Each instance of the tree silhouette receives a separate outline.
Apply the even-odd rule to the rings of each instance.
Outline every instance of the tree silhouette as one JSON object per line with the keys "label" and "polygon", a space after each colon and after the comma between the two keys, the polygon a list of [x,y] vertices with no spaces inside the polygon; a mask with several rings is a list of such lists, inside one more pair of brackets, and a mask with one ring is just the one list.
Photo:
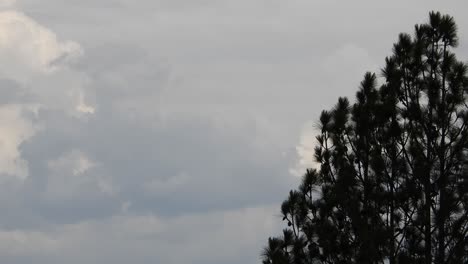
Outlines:
{"label": "tree silhouette", "polygon": [[345,98],[340,98],[332,109],[321,113],[314,159],[320,164],[320,170],[307,170],[298,189],[290,191],[288,198],[281,204],[281,213],[288,226],[280,237],[270,238],[262,254],[263,264],[350,263],[441,263],[468,263],[468,113],[468,66],[457,60],[452,50],[458,43],[456,24],[451,16],[431,12],[427,23],[415,26],[414,35],[400,34],[391,56],[386,58],[380,85],[375,74],[366,72],[353,105]]}

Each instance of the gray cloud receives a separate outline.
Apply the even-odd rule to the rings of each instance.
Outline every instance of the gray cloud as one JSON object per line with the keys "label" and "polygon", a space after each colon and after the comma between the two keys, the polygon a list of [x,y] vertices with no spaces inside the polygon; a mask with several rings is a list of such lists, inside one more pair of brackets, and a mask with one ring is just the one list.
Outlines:
{"label": "gray cloud", "polygon": [[[151,1],[108,0],[104,1],[79,0],[18,0],[10,13],[0,13],[0,20],[13,16],[23,22],[24,28],[9,27],[11,45],[0,46],[0,59],[11,62],[0,67],[0,139],[12,142],[9,148],[0,147],[1,165],[0,171],[0,210],[6,212],[0,221],[0,258],[9,263],[186,263],[257,263],[261,247],[269,236],[279,231],[280,218],[276,214],[280,201],[298,182],[297,174],[309,165],[314,136],[311,126],[322,108],[329,108],[339,96],[353,96],[365,70],[377,70],[400,31],[411,31],[413,25],[424,20],[429,10],[436,9],[454,15],[460,27],[461,45],[457,51],[461,58],[468,56],[466,45],[468,21],[463,12],[465,4],[428,1],[377,3],[370,1],[351,3],[294,0],[218,1],[161,0]],[[28,43],[47,43],[39,47]]]}

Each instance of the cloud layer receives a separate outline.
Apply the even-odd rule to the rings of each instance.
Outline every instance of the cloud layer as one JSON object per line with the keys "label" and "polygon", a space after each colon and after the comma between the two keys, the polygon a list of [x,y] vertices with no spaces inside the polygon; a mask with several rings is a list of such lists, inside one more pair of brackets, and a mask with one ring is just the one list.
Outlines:
{"label": "cloud layer", "polygon": [[[0,122],[0,209],[4,212],[0,221],[0,258],[7,263],[244,263],[257,263],[262,246],[268,237],[280,231],[279,205],[289,189],[295,188],[304,169],[315,166],[312,160],[316,118],[322,109],[331,107],[339,96],[352,97],[365,70],[377,71],[399,32],[411,30],[412,25],[425,19],[429,10],[436,9],[455,15],[461,34],[460,58],[468,55],[465,44],[468,21],[462,12],[467,7],[460,3],[410,2],[404,11],[395,8],[404,3],[378,4],[371,1],[351,3],[294,0],[216,1],[161,0],[151,1],[107,0],[103,1],[19,0],[0,2]],[[399,20],[393,19],[398,10]]]}

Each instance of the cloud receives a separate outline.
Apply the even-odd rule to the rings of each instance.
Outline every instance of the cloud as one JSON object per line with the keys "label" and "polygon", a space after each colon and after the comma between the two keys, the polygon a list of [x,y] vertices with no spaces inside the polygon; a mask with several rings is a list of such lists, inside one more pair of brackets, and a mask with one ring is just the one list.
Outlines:
{"label": "cloud", "polygon": [[12,257],[20,257],[28,255],[39,255],[43,256],[55,252],[59,249],[59,244],[57,240],[49,235],[42,232],[34,231],[10,230],[11,231],[0,230],[0,255],[5,258]]}
{"label": "cloud", "polygon": [[77,150],[72,150],[72,151],[54,160],[49,160],[48,165],[49,169],[53,171],[57,171],[61,173],[63,172],[67,172],[72,175],[77,176],[81,175],[85,173],[97,165],[94,162],[90,161],[88,157],[83,153]]}
{"label": "cloud", "polygon": [[145,184],[145,188],[147,192],[151,195],[164,195],[162,196],[176,192],[181,186],[185,184],[189,184],[189,182],[190,178],[188,174],[184,172],[182,172],[173,177],[170,177],[166,179],[161,179],[157,178],[153,179],[147,184]]}
{"label": "cloud", "polygon": [[293,175],[297,177],[302,177],[305,173],[307,169],[320,169],[320,164],[315,161],[315,152],[314,150],[317,145],[317,139],[316,141],[317,131],[317,127],[313,125],[313,122],[309,122],[304,125],[300,135],[300,140],[298,146],[296,146],[296,160],[294,165],[290,168],[289,172]]}
{"label": "cloud", "polygon": [[[258,254],[268,235],[274,234],[279,231],[279,217],[275,217],[277,209],[275,205],[274,206],[254,207],[235,210],[226,210],[204,214],[191,214],[168,218],[150,214],[144,215],[122,214],[99,220],[91,220],[73,224],[55,226],[42,231],[0,231],[0,254],[5,257],[9,257],[10,263],[17,263],[23,258],[27,257],[35,260],[40,263],[45,262],[55,264],[66,262],[71,264],[86,263],[98,263],[109,262],[119,264],[127,263],[132,261],[142,263],[156,259],[162,263],[217,263],[221,261],[229,264],[240,263],[258,263]],[[178,254],[174,249],[183,250]]]}
{"label": "cloud", "polygon": [[[276,215],[278,206],[289,190],[297,186],[299,179],[289,174],[302,175],[305,169],[314,166],[312,157],[316,131],[309,120],[316,120],[320,111],[333,105],[339,96],[353,96],[365,70],[375,70],[374,62],[383,61],[399,31],[410,30],[417,17],[424,19],[427,12],[407,3],[408,8],[401,12],[394,3],[383,5],[368,1],[364,12],[361,4],[332,1],[228,0],[181,1],[160,0],[150,1],[108,0],[104,1],[22,0],[16,3],[13,11],[3,13],[2,33],[6,36],[0,46],[0,60],[10,62],[0,65],[0,114],[10,125],[0,126],[11,145],[0,150],[9,164],[1,175],[6,183],[0,185],[0,211],[6,212],[0,221],[0,254],[6,263],[189,263],[258,263],[258,257],[267,237],[275,233],[282,219]],[[444,8],[460,12],[457,21],[467,24],[462,7],[443,3]],[[435,6],[427,1],[423,4],[429,8]],[[397,11],[401,19],[393,19]]]}
{"label": "cloud", "polygon": [[[81,116],[94,113],[95,109],[85,102],[85,88],[86,76],[69,68],[71,62],[82,55],[82,49],[76,42],[68,41],[59,41],[55,33],[19,11],[0,11],[0,61],[9,62],[0,64],[0,78],[2,82],[2,97],[6,98],[0,105],[0,138],[3,143],[0,147],[1,165],[0,173],[4,179],[8,175],[24,180],[29,176],[28,161],[23,158],[20,147],[29,140],[41,129],[47,129],[40,116],[43,109],[57,109],[68,113],[73,116]],[[6,5],[7,1],[0,4]]]}
{"label": "cloud", "polygon": [[14,6],[16,4],[17,0],[0,0],[0,8],[10,8]]}
{"label": "cloud", "polygon": [[0,69],[0,74],[4,77],[10,78],[22,82],[26,82],[33,74],[49,74],[57,70],[65,63],[78,57],[83,53],[80,47],[77,43],[70,41],[60,42],[54,33],[22,13],[15,11],[2,11],[0,14],[0,60],[11,62],[7,64],[1,64]]}
{"label": "cloud", "polygon": [[[373,58],[372,58],[367,50],[352,43],[348,43],[338,48],[325,58],[321,66],[324,73],[323,79],[326,84],[328,89],[336,90],[340,89],[344,92],[339,96],[348,96],[352,100],[354,100],[354,94],[366,71],[373,72],[379,74],[379,69]],[[335,102],[330,102],[330,108]],[[339,98],[333,98],[333,100],[337,100]]]}
{"label": "cloud", "polygon": [[32,105],[16,105],[0,105],[0,176],[1,181],[8,179],[8,176],[21,180],[25,180],[29,176],[28,164],[26,160],[22,159],[19,146],[28,140],[40,129],[40,125],[30,120],[26,117],[29,114],[35,114],[37,109]]}
{"label": "cloud", "polygon": [[[174,116],[167,120],[150,119],[145,122],[138,119],[129,119],[124,115],[104,115],[109,109],[103,109],[88,120],[78,121],[57,113],[51,114],[44,121],[48,129],[37,134],[34,139],[23,146],[23,154],[30,161],[30,166],[36,173],[34,186],[48,186],[44,192],[52,195],[45,201],[48,208],[54,208],[47,217],[55,221],[78,222],[91,217],[103,217],[121,210],[122,202],[131,202],[130,212],[153,212],[164,215],[177,215],[182,213],[212,211],[229,208],[240,208],[247,205],[259,205],[283,198],[275,194],[287,190],[293,181],[283,164],[287,164],[290,159],[281,155],[280,149],[270,143],[270,139],[261,136],[265,128],[260,128],[243,123],[244,131],[239,134],[238,125],[226,127],[207,118]],[[97,164],[82,175],[72,175],[82,154],[91,162]],[[113,187],[110,196],[98,189],[98,180]],[[70,208],[76,208],[64,219],[62,213],[66,204],[72,197],[74,202]],[[67,200],[60,199],[54,200],[54,192],[60,198],[62,193]],[[72,155],[69,150],[75,148],[80,150]]]}
{"label": "cloud", "polygon": [[0,65],[0,78],[11,80],[18,83],[22,88],[22,92],[28,96],[28,100],[44,108],[56,108],[67,111],[71,115],[80,116],[94,113],[95,108],[86,102],[91,91],[86,91],[87,76],[71,69],[70,65],[83,55],[83,50],[78,43],[71,41],[61,41],[54,32],[22,13],[17,11],[0,11],[0,61],[9,61]]}
{"label": "cloud", "polygon": [[99,165],[95,162],[91,160],[81,151],[74,149],[53,160],[47,161],[47,166],[49,170],[47,181],[46,199],[54,200],[75,199],[80,199],[80,196],[85,194],[90,195],[95,195],[100,193],[108,195],[112,195],[116,192],[116,188],[112,184],[112,180],[109,178],[99,174],[100,173],[95,174],[91,171]]}

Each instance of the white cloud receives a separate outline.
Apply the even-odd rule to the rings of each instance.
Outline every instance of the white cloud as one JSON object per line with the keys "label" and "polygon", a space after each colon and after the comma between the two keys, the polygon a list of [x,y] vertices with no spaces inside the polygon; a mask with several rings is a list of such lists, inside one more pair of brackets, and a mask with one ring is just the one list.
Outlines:
{"label": "white cloud", "polygon": [[[354,44],[347,43],[338,48],[323,60],[321,66],[323,83],[323,87],[318,88],[333,91],[341,91],[342,94],[337,95],[335,98],[330,96],[327,97],[325,92],[319,95],[322,101],[331,103],[326,107],[331,108],[339,96],[349,96],[353,102],[353,96],[363,76],[366,71],[375,71],[378,69],[375,65],[372,58],[366,50]],[[315,161],[314,153],[314,149],[317,143],[316,137],[317,135],[317,128],[313,126],[314,122],[309,121],[303,127],[300,136],[300,141],[296,149],[297,160],[293,167],[289,170],[292,175],[298,176],[302,176],[308,168],[320,169],[320,164]],[[321,112],[317,109],[317,114]]]}
{"label": "white cloud", "polygon": [[66,171],[70,173],[74,176],[78,176],[83,174],[97,165],[92,161],[82,152],[78,150],[73,150],[56,159],[48,162],[48,168],[53,171],[58,171],[62,172]]}
{"label": "white cloud", "polygon": [[14,105],[0,105],[0,174],[5,175],[13,176],[18,179],[23,180],[29,176],[27,161],[21,158],[21,154],[19,148],[20,145],[32,137],[40,128],[40,126],[25,118],[24,113],[30,113],[34,114],[36,108],[32,106]]}
{"label": "white cloud", "polygon": [[10,8],[14,6],[15,5],[17,1],[15,0],[0,0],[0,8]]}
{"label": "white cloud", "polygon": [[93,106],[86,104],[83,93],[81,91],[78,96],[78,100],[77,104],[76,109],[79,113],[86,114],[94,114],[96,109]]}
{"label": "white cloud", "polygon": [[84,74],[71,69],[69,65],[83,55],[83,50],[79,44],[73,41],[61,41],[54,32],[19,11],[0,11],[0,61],[9,62],[0,64],[0,78],[14,80],[23,86],[27,94],[38,104],[47,109],[63,110],[71,115],[80,117],[95,112],[95,107],[85,101],[89,99],[91,91],[86,91],[88,77]]}
{"label": "white cloud", "polygon": [[0,14],[0,60],[10,62],[0,64],[0,73],[3,77],[15,79],[17,81],[24,82],[36,74],[45,74],[52,73],[61,67],[64,63],[79,57],[82,53],[82,49],[76,42],[68,41],[59,41],[55,33],[35,21],[22,13],[15,11],[2,11]]}
{"label": "white cloud", "polygon": [[306,170],[307,169],[311,168],[320,169],[320,164],[315,161],[314,153],[314,149],[317,144],[316,135],[317,137],[317,129],[312,122],[308,122],[303,128],[301,132],[299,145],[296,147],[296,151],[297,159],[295,165],[289,170],[292,175],[299,177],[303,176]]}
{"label": "white cloud", "polygon": [[107,195],[112,195],[117,191],[112,182],[112,179],[99,173],[94,170],[99,165],[84,154],[81,150],[72,150],[53,160],[48,161],[49,174],[47,180],[47,190],[46,195],[48,199],[69,198],[79,197],[85,193],[92,194],[101,193]]}
{"label": "white cloud", "polygon": [[[86,76],[70,69],[67,64],[82,55],[82,49],[76,42],[59,40],[54,32],[43,26],[21,12],[13,11],[0,11],[0,62],[0,79],[11,80],[19,85],[5,88],[19,90],[7,91],[11,93],[28,99],[21,99],[13,104],[0,105],[0,160],[0,174],[13,176],[23,180],[29,176],[28,162],[23,159],[19,148],[21,144],[34,136],[39,128],[35,121],[30,117],[37,114],[38,109],[52,109],[64,111],[75,116],[81,116],[94,113],[95,108],[85,102],[86,96],[85,92]],[[0,1],[0,7],[11,6],[15,1]]]}

